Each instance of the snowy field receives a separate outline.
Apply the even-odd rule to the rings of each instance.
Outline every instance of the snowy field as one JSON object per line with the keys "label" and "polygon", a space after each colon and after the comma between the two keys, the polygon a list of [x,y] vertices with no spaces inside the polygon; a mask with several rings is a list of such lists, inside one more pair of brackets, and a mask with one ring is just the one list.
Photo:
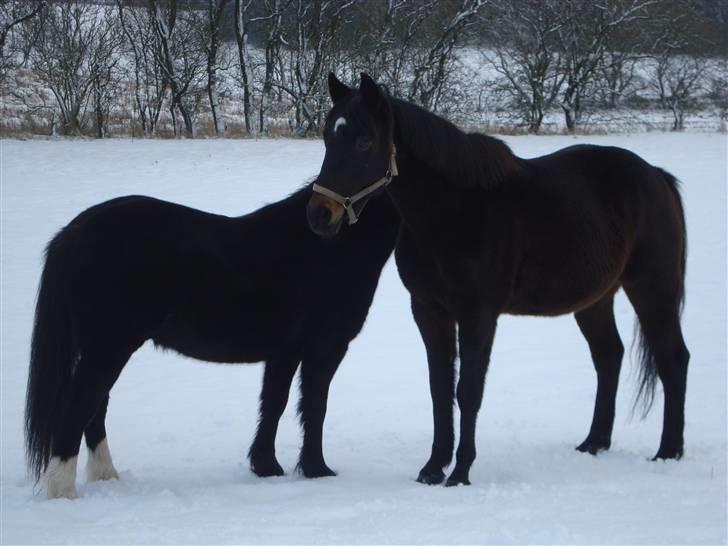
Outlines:
{"label": "snowy field", "polygon": [[[333,383],[325,432],[325,456],[339,477],[308,481],[293,472],[301,442],[293,403],[283,416],[277,449],[286,477],[259,479],[249,471],[245,455],[254,433],[262,366],[212,366],[144,346],[131,360],[112,393],[107,428],[120,481],[78,484],[80,500],[46,500],[25,476],[22,419],[33,308],[43,248],[54,232],[87,206],[118,195],[142,193],[219,213],[238,215],[285,196],[318,171],[324,152],[321,141],[280,140],[194,141],[1,141],[2,278],[1,282],[2,514],[0,543],[116,544],[281,543],[366,544],[371,543],[714,544],[726,541],[726,135],[711,134],[650,134],[614,137],[507,137],[516,154],[530,158],[580,141],[624,146],[682,179],[690,239],[684,333],[692,356],[687,392],[686,455],[680,462],[648,462],[658,446],[662,415],[662,396],[645,422],[629,416],[637,378],[628,358],[623,366],[612,450],[595,458],[572,449],[586,436],[591,419],[596,381],[586,344],[571,316],[554,319],[501,317],[477,435],[478,457],[471,472],[472,487],[426,487],[413,481],[430,452],[431,410],[423,346],[411,318],[407,296],[391,260],[386,267],[363,333],[355,340]],[[625,347],[631,344],[634,313],[621,293],[615,311]],[[82,451],[79,477],[86,462]]]}

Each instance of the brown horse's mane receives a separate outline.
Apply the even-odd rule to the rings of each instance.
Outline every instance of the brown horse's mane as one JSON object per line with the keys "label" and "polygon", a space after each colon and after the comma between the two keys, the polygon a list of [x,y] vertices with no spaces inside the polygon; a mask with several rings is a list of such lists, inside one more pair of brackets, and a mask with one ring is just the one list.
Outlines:
{"label": "brown horse's mane", "polygon": [[504,183],[507,179],[517,173],[520,168],[520,161],[505,143],[498,139],[481,133],[466,133],[450,122],[420,107],[405,101],[389,97],[393,111],[395,139],[413,156],[453,184],[465,188],[487,188]]}

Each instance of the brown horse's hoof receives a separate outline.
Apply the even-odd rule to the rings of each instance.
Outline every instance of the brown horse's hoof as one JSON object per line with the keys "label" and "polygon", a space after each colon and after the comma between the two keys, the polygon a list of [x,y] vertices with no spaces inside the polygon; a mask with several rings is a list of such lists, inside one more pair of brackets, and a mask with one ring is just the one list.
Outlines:
{"label": "brown horse's hoof", "polygon": [[420,471],[420,472],[416,480],[419,484],[420,483],[427,485],[439,485],[444,481],[445,477],[444,473],[440,470],[441,471],[428,471],[424,469]]}
{"label": "brown horse's hoof", "polygon": [[468,486],[472,484],[467,477],[462,477],[450,476],[447,480],[445,484],[446,487],[460,486],[461,485]]}
{"label": "brown horse's hoof", "polygon": [[307,478],[312,478],[333,477],[337,475],[337,473],[331,469],[324,463],[321,463],[316,465],[306,464],[299,464],[299,471]]}
{"label": "brown horse's hoof", "polygon": [[683,455],[683,448],[666,449],[660,448],[655,456],[650,461],[665,460],[680,460]]}
{"label": "brown horse's hoof", "polygon": [[610,447],[611,442],[607,440],[592,439],[588,437],[585,441],[575,448],[578,451],[584,453],[588,453],[595,456],[600,452],[608,450]]}

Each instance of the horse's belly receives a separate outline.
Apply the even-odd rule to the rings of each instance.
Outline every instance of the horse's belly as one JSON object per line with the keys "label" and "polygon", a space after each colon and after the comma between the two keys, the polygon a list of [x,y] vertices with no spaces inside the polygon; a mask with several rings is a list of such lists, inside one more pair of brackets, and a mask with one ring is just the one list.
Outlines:
{"label": "horse's belly", "polygon": [[606,296],[615,292],[620,285],[621,269],[620,264],[614,263],[598,267],[577,267],[550,272],[546,270],[520,273],[516,281],[512,296],[505,310],[507,314],[553,316],[576,312],[589,307]]}
{"label": "horse's belly", "polygon": [[153,337],[155,344],[172,349],[186,356],[206,361],[228,363],[265,361],[285,348],[287,342],[285,334],[291,330],[264,313],[241,313],[239,317],[226,314],[209,314],[198,310],[194,315],[181,312],[172,314],[167,317]]}
{"label": "horse's belly", "polygon": [[535,298],[519,298],[512,301],[505,310],[505,314],[520,315],[549,316],[555,316],[577,312],[591,306],[607,295],[614,292],[617,289],[611,288],[595,291],[575,297],[556,299],[543,298],[539,299]]}

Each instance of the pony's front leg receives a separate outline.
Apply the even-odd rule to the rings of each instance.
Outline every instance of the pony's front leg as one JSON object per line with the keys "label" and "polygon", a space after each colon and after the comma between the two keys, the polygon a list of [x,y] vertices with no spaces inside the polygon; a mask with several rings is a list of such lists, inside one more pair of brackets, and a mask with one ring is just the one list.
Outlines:
{"label": "pony's front leg", "polygon": [[497,322],[497,315],[481,310],[472,317],[459,321],[460,373],[457,389],[457,398],[460,411],[460,440],[456,455],[456,466],[446,482],[446,486],[469,485],[469,470],[476,456],[475,435],[477,415],[481,405],[486,375]]}
{"label": "pony's front leg", "polygon": [[255,438],[251,446],[248,454],[251,470],[259,477],[281,476],[285,474],[275,455],[275,442],[279,421],[287,404],[291,383],[299,362],[297,358],[272,359],[266,362],[263,383],[260,396],[260,418]]}
{"label": "pony's front leg", "polygon": [[315,478],[337,475],[326,464],[323,456],[322,441],[323,427],[327,406],[327,402],[330,383],[347,350],[348,344],[330,346],[325,350],[319,349],[315,355],[304,357],[301,367],[301,398],[299,404],[299,409],[304,435],[298,467],[306,478]]}
{"label": "pony's front leg", "polygon": [[451,462],[454,445],[453,416],[455,340],[455,321],[444,310],[426,305],[412,297],[412,311],[426,348],[429,372],[429,380],[433,409],[433,440],[430,458],[420,471],[417,480],[418,482],[431,485],[441,483],[445,477],[443,469]]}

